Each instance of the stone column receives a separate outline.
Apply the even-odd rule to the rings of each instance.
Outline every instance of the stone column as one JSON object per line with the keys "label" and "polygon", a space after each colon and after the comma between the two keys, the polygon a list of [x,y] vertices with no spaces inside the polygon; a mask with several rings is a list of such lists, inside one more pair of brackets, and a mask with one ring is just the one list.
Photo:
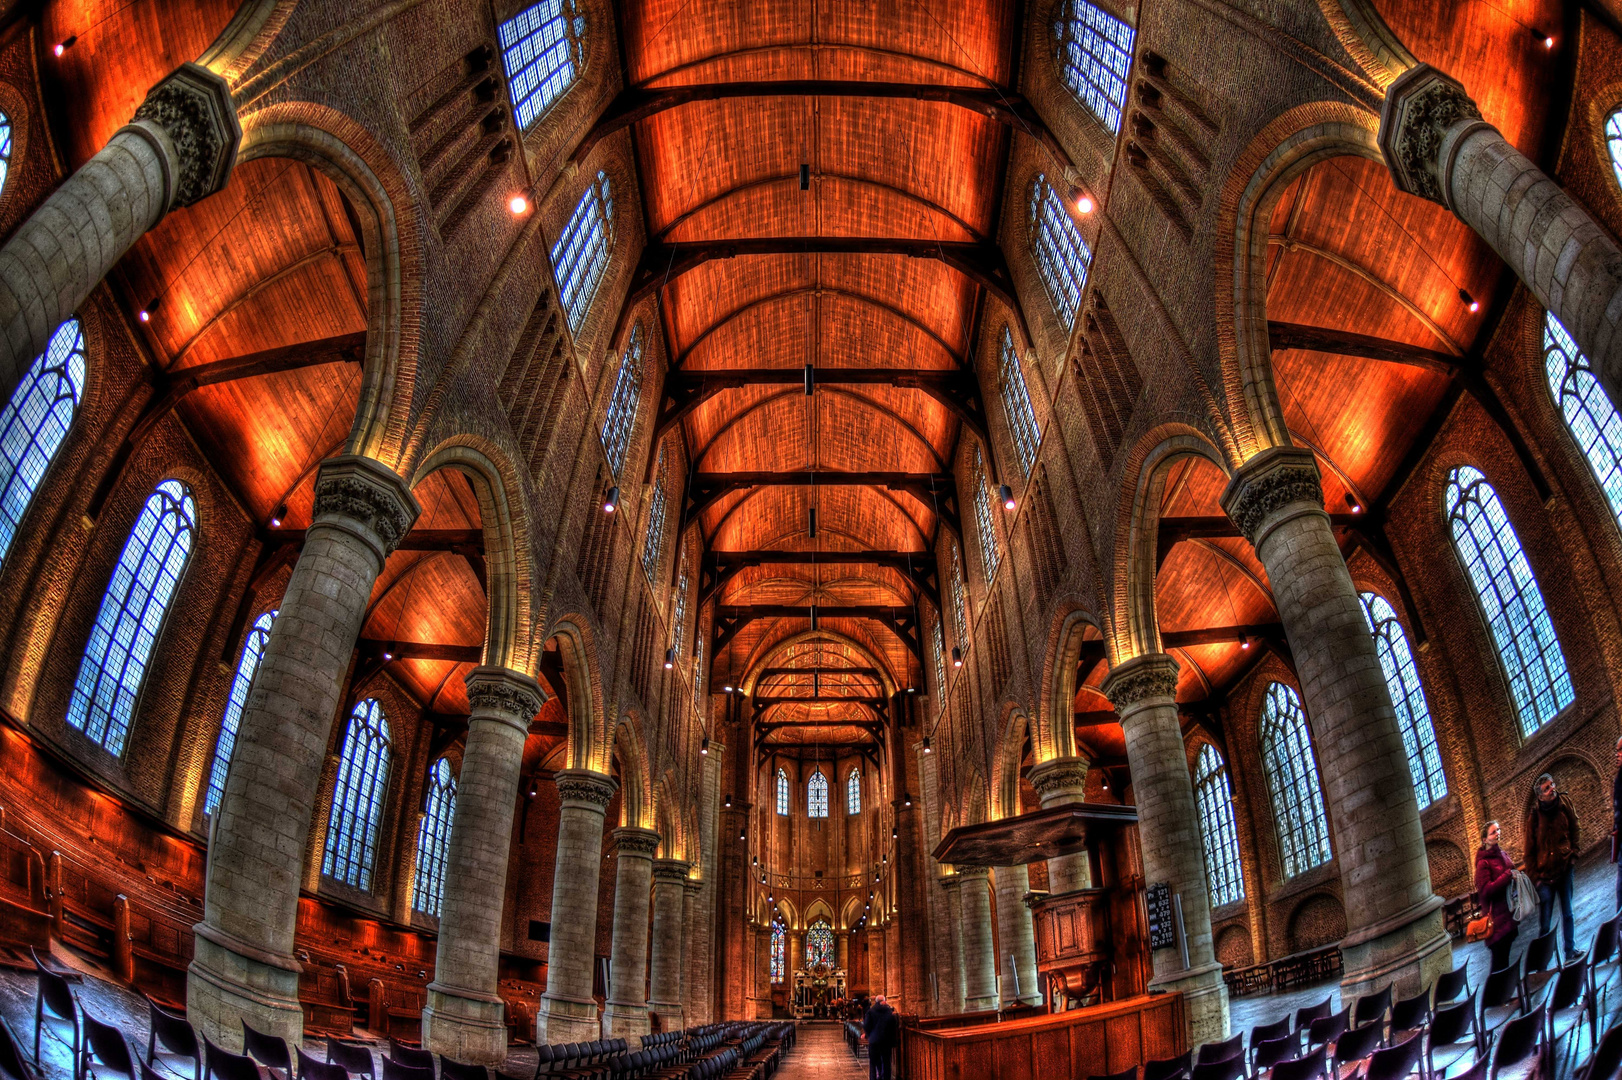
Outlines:
{"label": "stone column", "polygon": [[694,1026],[700,1023],[699,1016],[700,1005],[694,975],[694,968],[697,912],[702,881],[687,875],[683,881],[680,930],[682,946],[678,953],[679,999],[682,1003],[685,1026]]}
{"label": "stone column", "polygon": [[1546,309],[1559,319],[1588,358],[1614,406],[1622,409],[1622,247],[1584,208],[1485,121],[1461,84],[1424,63],[1398,77],[1388,88],[1382,111],[1378,140],[1398,189],[1444,205],[1486,240]]}
{"label": "stone column", "polygon": [[771,1019],[773,1011],[771,993],[770,959],[771,931],[769,927],[756,927],[753,935],[755,944],[754,983],[755,1019]]}
{"label": "stone column", "polygon": [[995,1010],[998,1005],[996,977],[997,967],[993,937],[992,914],[987,869],[959,867],[955,876],[959,882],[961,935],[965,978],[965,1011],[974,1012]]}
{"label": "stone column", "polygon": [[645,998],[647,971],[652,860],[661,838],[656,831],[634,827],[625,827],[614,830],[617,858],[614,915],[610,968],[610,991],[604,1014],[605,1034],[609,1037],[633,1037],[650,1031]]}
{"label": "stone column", "polygon": [[317,480],[313,518],[243,710],[232,763],[209,849],[203,921],[195,925],[194,958],[187,972],[187,1011],[193,1024],[224,1048],[241,1047],[241,1020],[299,1046],[304,1025],[296,987],[301,967],[292,955],[302,864],[314,806],[344,679],[376,579],[387,556],[416,519],[419,509],[404,480],[375,460],[345,455],[324,462]]}
{"label": "stone column", "polygon": [[65,179],[0,249],[0,400],[8,400],[31,363],[42,353],[57,326],[74,313],[124,254],[172,208],[196,202],[226,185],[242,135],[226,80],[203,67],[186,62],[150,90],[131,121],[73,175]]}
{"label": "stone column", "polygon": [[[1030,774],[1031,781],[1039,796],[1041,808],[1045,810],[1058,806],[1079,804],[1085,802],[1085,786],[1090,763],[1084,758],[1067,756],[1053,759],[1033,767]],[[1055,895],[1090,888],[1092,884],[1088,854],[1084,851],[1047,860],[1050,894]]]}
{"label": "stone column", "polygon": [[954,1013],[965,1011],[965,940],[962,919],[963,908],[961,894],[962,878],[954,873],[939,880],[945,894],[947,942],[951,960],[951,979],[946,996],[947,1011]]}
{"label": "stone column", "polygon": [[1352,997],[1392,986],[1397,997],[1413,995],[1452,967],[1451,941],[1443,926],[1443,900],[1432,893],[1422,829],[1405,749],[1372,635],[1324,509],[1317,467],[1311,451],[1277,446],[1255,456],[1235,473],[1221,499],[1222,507],[1251,542],[1269,577],[1280,618],[1292,649],[1319,766],[1343,890],[1349,934],[1340,942],[1344,960],[1343,996]]}
{"label": "stone column", "polygon": [[1029,891],[1029,878],[1026,866],[995,868],[995,887],[998,917],[999,945],[998,968],[1002,975],[1001,998],[1004,1007],[1018,1003],[1041,1003],[1042,996],[1038,985],[1032,915],[1023,899]]}
{"label": "stone column", "polygon": [[841,931],[835,934],[836,946],[836,962],[839,969],[847,972],[848,978],[849,966],[849,932]]}
{"label": "stone column", "polygon": [[685,860],[659,859],[653,863],[653,908],[651,968],[648,1008],[659,1016],[663,1031],[679,1030],[686,1026],[681,996],[682,936],[682,918],[685,884],[690,866]]}
{"label": "stone column", "polygon": [[1138,817],[1138,830],[1146,883],[1165,884],[1181,901],[1189,962],[1184,970],[1179,950],[1171,948],[1154,951],[1152,987],[1183,992],[1191,1045],[1228,1038],[1228,998],[1220,963],[1215,959],[1210,919],[1209,893],[1196,805],[1175,700],[1178,664],[1166,654],[1149,654],[1122,662],[1108,676],[1102,689],[1120,715]]}
{"label": "stone column", "polygon": [[589,1042],[602,1036],[593,991],[593,971],[600,862],[604,815],[617,786],[611,777],[586,769],[569,769],[555,774],[561,801],[550,925],[547,987],[537,1009],[537,1043]]}
{"label": "stone column", "polygon": [[506,1059],[508,1038],[503,1002],[498,993],[498,970],[504,896],[524,745],[530,723],[546,699],[534,678],[502,667],[477,667],[466,678],[470,712],[447,855],[434,981],[427,986],[421,1027],[423,1047],[467,1063],[497,1064]]}
{"label": "stone column", "polygon": [[719,1019],[719,1007],[716,992],[717,917],[716,906],[723,876],[718,848],[722,795],[722,768],[727,748],[718,737],[712,737],[708,754],[702,756],[699,822],[699,884],[694,919],[690,925],[688,998],[695,1008],[694,1022],[711,1023]]}

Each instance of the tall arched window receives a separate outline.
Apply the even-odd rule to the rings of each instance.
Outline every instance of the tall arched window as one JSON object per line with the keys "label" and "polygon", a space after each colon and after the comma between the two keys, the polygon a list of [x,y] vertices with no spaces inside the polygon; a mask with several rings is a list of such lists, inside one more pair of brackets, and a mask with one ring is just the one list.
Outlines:
{"label": "tall arched window", "polygon": [[1615,517],[1622,517],[1622,420],[1594,376],[1591,366],[1561,323],[1550,313],[1546,313],[1544,332],[1544,357],[1548,385],[1574,439],[1586,457]]}
{"label": "tall arched window", "polygon": [[991,508],[989,490],[980,448],[976,444],[972,481],[975,491],[973,500],[977,529],[985,574],[988,585],[995,576],[1000,560],[1000,551]]}
{"label": "tall arched window", "polygon": [[819,918],[807,929],[805,948],[807,968],[820,965],[833,966],[836,958],[833,935],[829,923]]}
{"label": "tall arched window", "polygon": [[1516,705],[1522,737],[1530,736],[1574,700],[1574,691],[1556,634],[1534,575],[1499,498],[1481,472],[1467,465],[1451,471],[1444,503],[1455,544],[1492,634]]}
{"label": "tall arched window", "polygon": [[853,766],[847,777],[847,815],[852,816],[860,815],[862,807],[861,782],[859,770]]}
{"label": "tall arched window", "polygon": [[1005,325],[1001,336],[1000,365],[1001,395],[1011,435],[1017,451],[1023,474],[1028,476],[1034,462],[1039,440],[1039,432],[1019,357],[1009,330]]}
{"label": "tall arched window", "polygon": [[672,638],[675,651],[679,655],[683,647],[689,583],[689,577],[684,564],[680,570],[674,593],[674,604]]}
{"label": "tall arched window", "polygon": [[338,768],[324,849],[322,874],[363,891],[371,891],[378,836],[386,797],[392,755],[388,724],[379,701],[369,698],[357,704],[350,717]]}
{"label": "tall arched window", "polygon": [[1067,329],[1072,328],[1081,303],[1092,252],[1057,193],[1044,176],[1038,175],[1032,189],[1029,208],[1031,240],[1039,271],[1052,303]]}
{"label": "tall arched window", "polygon": [[951,550],[950,571],[949,581],[954,620],[955,642],[957,647],[966,649],[968,643],[965,593],[963,576],[958,547],[954,542],[948,541]]}
{"label": "tall arched window", "polygon": [[1203,745],[1197,758],[1194,786],[1210,895],[1210,904],[1213,908],[1243,899],[1245,894],[1230,783],[1225,763],[1214,747],[1207,743]]}
{"label": "tall arched window", "polygon": [[776,814],[786,816],[790,813],[790,783],[786,772],[781,767],[777,770],[776,779]]}
{"label": "tall arched window", "polygon": [[417,864],[413,900],[414,910],[436,918],[441,915],[444,883],[448,857],[448,848],[456,800],[456,781],[447,758],[441,757],[435,764],[430,776],[423,818],[420,825],[417,849]]}
{"label": "tall arched window", "polygon": [[661,448],[655,471],[649,506],[649,517],[644,541],[643,558],[644,569],[650,581],[658,581],[667,506],[667,489],[664,454]]}
{"label": "tall arched window", "polygon": [[808,784],[808,816],[812,818],[827,818],[829,814],[829,797],[828,782],[819,767],[810,778]]}
{"label": "tall arched window", "polygon": [[274,609],[258,617],[247,635],[225,709],[210,772],[204,805],[204,815],[212,815],[217,809],[222,798],[243,709],[277,613]]}
{"label": "tall arched window", "polygon": [[149,496],[127,540],[111,576],[85,649],[65,720],[117,757],[123,753],[147,664],[188,559],[196,527],[195,503],[187,487],[178,480],[166,480]]}
{"label": "tall arched window", "polygon": [[774,919],[771,928],[770,967],[770,982],[775,983],[782,983],[785,977],[786,931],[783,922],[779,919]]}
{"label": "tall arched window", "polygon": [[622,357],[610,399],[601,436],[601,441],[614,475],[618,477],[623,467],[635,425],[643,379],[643,325],[639,322],[634,326],[626,349]]}
{"label": "tall arched window", "polygon": [[1126,93],[1134,40],[1133,28],[1086,0],[1067,0],[1054,27],[1061,79],[1111,132],[1118,132]]}
{"label": "tall arched window", "polygon": [[1416,796],[1421,810],[1448,793],[1432,721],[1407,638],[1392,606],[1382,597],[1372,592],[1363,592],[1359,594],[1366,620],[1375,639],[1383,671],[1402,735]]}
{"label": "tall arched window", "polygon": [[1618,184],[1622,186],[1622,108],[1612,112],[1606,122],[1605,130],[1608,150]]}
{"label": "tall arched window", "polygon": [[551,260],[571,332],[577,334],[608,264],[613,235],[613,202],[610,180],[605,172],[599,171],[580,199],[558,240],[551,250]]}
{"label": "tall arched window", "polygon": [[[4,559],[35,493],[69,429],[83,393],[85,378],[84,341],[78,319],[70,317],[55,331],[44,352],[32,363],[0,415],[0,563]],[[4,165],[0,162],[0,183],[4,183]],[[9,126],[6,130],[6,148],[9,153]]]}
{"label": "tall arched window", "polygon": [[1261,747],[1286,880],[1329,860],[1331,852],[1319,780],[1305,715],[1295,691],[1276,681],[1269,686],[1261,717]]}
{"label": "tall arched window", "polygon": [[500,25],[498,35],[517,129],[526,131],[575,81],[582,65],[585,18],[579,14],[574,0],[543,0]]}
{"label": "tall arched window", "polygon": [[936,708],[937,714],[944,710],[946,701],[946,682],[944,660],[944,647],[942,623],[938,617],[935,622],[932,645],[935,680]]}

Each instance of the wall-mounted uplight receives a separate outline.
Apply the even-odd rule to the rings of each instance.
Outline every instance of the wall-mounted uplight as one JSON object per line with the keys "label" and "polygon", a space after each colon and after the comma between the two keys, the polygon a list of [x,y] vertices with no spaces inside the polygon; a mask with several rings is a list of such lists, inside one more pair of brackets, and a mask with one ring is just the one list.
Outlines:
{"label": "wall-mounted uplight", "polygon": [[922,742],[922,749],[923,753],[928,754],[932,753],[930,736],[924,735]]}
{"label": "wall-mounted uplight", "polygon": [[706,736],[702,738],[700,749],[701,754],[707,755],[709,747],[709,738]]}
{"label": "wall-mounted uplight", "polygon": [[674,668],[675,651],[673,647],[666,649],[664,661],[664,667],[668,670]]}
{"label": "wall-mounted uplight", "polygon": [[155,297],[137,313],[138,320],[143,323],[149,323],[153,315],[158,308],[161,302],[161,297]]}
{"label": "wall-mounted uplight", "polygon": [[57,43],[53,48],[54,55],[59,58],[63,56],[65,52],[75,44],[77,40],[76,35],[71,35]]}
{"label": "wall-mounted uplight", "polygon": [[1004,509],[1008,511],[1012,511],[1016,509],[1017,504],[1011,486],[1005,483],[999,486],[999,497],[1001,498]]}
{"label": "wall-mounted uplight", "polygon": [[953,668],[961,668],[963,663],[962,653],[960,647],[954,645],[951,651],[952,661]]}
{"label": "wall-mounted uplight", "polygon": [[530,203],[527,194],[521,192],[511,196],[508,203],[508,209],[513,215],[518,216],[525,214],[530,208]]}
{"label": "wall-mounted uplight", "polygon": [[611,514],[617,511],[619,500],[619,489],[616,485],[609,488],[604,498],[602,509],[604,513]]}
{"label": "wall-mounted uplight", "polygon": [[269,522],[270,528],[280,528],[288,513],[288,504],[284,501],[276,508],[271,517]]}
{"label": "wall-mounted uplight", "polygon": [[1472,313],[1479,311],[1480,305],[1467,290],[1461,287],[1458,291],[1458,295],[1460,300],[1467,308]]}

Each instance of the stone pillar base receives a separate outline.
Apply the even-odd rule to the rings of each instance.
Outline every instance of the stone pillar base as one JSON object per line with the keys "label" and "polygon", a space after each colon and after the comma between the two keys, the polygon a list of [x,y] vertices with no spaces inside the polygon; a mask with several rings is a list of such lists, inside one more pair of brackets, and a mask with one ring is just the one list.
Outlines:
{"label": "stone pillar base", "polygon": [[995,994],[987,996],[967,998],[965,1002],[964,1011],[969,1012],[994,1011],[999,1008],[999,998]]}
{"label": "stone pillar base", "polygon": [[508,1033],[504,1020],[504,1002],[499,998],[474,997],[469,991],[442,986],[436,982],[428,985],[422,1017],[421,1039],[424,1048],[461,1062],[490,1065],[500,1064],[507,1056]]}
{"label": "stone pillar base", "polygon": [[650,1025],[647,1007],[641,1003],[618,1002],[610,1000],[607,1004],[603,1016],[603,1035],[608,1038],[629,1038],[650,1033]]}
{"label": "stone pillar base", "polygon": [[[649,1014],[655,1015],[659,1018],[661,1031],[667,1032],[681,1030],[686,1027],[683,1004],[679,1002],[661,1002],[649,1000],[647,1004],[647,1010]],[[771,1004],[768,999],[765,1004],[769,1014]]]}
{"label": "stone pillar base", "polygon": [[755,1019],[760,1020],[769,1020],[773,1018],[773,1008],[771,1000],[769,999],[757,999],[755,1002]]}
{"label": "stone pillar base", "polygon": [[601,1028],[595,999],[580,1000],[544,994],[537,1009],[536,1030],[537,1044],[552,1044],[572,1042],[590,1042],[601,1038]]}
{"label": "stone pillar base", "polygon": [[1364,928],[1340,942],[1343,959],[1342,1000],[1380,991],[1390,986],[1396,998],[1412,996],[1431,985],[1439,975],[1451,971],[1454,966],[1450,938],[1444,927],[1442,898],[1432,896],[1428,900],[1384,923]]}
{"label": "stone pillar base", "polygon": [[303,1014],[298,999],[298,977],[302,967],[292,956],[285,957],[259,950],[203,923],[195,924],[194,958],[187,970],[187,1016],[198,1030],[223,1049],[242,1052],[242,1019],[261,1032],[282,1037],[293,1047],[302,1047]]}
{"label": "stone pillar base", "polygon": [[1221,1042],[1228,1038],[1229,1026],[1229,1000],[1220,962],[1156,977],[1149,982],[1152,988],[1180,991],[1185,997],[1185,1013],[1189,1034],[1189,1045],[1194,1046],[1209,1042]]}

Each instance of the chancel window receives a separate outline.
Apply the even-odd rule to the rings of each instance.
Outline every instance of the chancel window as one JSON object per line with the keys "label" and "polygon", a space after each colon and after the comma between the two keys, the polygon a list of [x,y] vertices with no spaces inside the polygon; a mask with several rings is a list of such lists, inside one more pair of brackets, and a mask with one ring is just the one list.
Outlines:
{"label": "chancel window", "polygon": [[[0,563],[4,560],[33,497],[71,425],[83,393],[85,381],[84,341],[78,319],[70,317],[54,332],[44,352],[34,360],[0,414]],[[0,183],[4,183],[4,165],[0,162]],[[6,130],[6,150],[9,154],[9,126]]]}
{"label": "chancel window", "polygon": [[189,560],[196,527],[196,507],[191,493],[181,481],[165,479],[146,500],[112,573],[82,658],[65,720],[116,757],[124,751],[147,666],[175,592]]}
{"label": "chancel window", "polygon": [[651,582],[658,580],[667,505],[666,483],[664,453],[661,448],[654,474],[654,480],[651,493],[649,515],[643,550],[643,566]]}
{"label": "chancel window", "polygon": [[1091,250],[1055,190],[1044,176],[1039,175],[1033,186],[1030,199],[1029,214],[1032,246],[1039,272],[1052,303],[1067,329],[1072,328],[1081,303],[1091,257]]}
{"label": "chancel window", "polygon": [[210,815],[216,811],[222,798],[242,714],[253,679],[256,673],[277,612],[273,610],[260,615],[255,621],[246,638],[229,694],[211,767],[203,813]]}
{"label": "chancel window", "polygon": [[1001,336],[1000,363],[1001,395],[1011,435],[1017,451],[1023,474],[1028,476],[1034,462],[1039,441],[1039,432],[1021,363],[1009,329],[1005,326]]}
{"label": "chancel window", "polygon": [[613,235],[613,201],[610,180],[605,172],[599,171],[584,193],[551,251],[551,260],[571,332],[578,333],[608,264]]}
{"label": "chancel window", "polygon": [[1054,39],[1057,44],[1059,71],[1065,83],[1110,132],[1119,132],[1134,44],[1134,28],[1086,0],[1070,0],[1061,7],[1062,15],[1054,25]]}
{"label": "chancel window", "polygon": [[524,132],[574,83],[582,66],[585,19],[579,14],[575,0],[542,0],[499,26],[498,35],[517,129]]}
{"label": "chancel window", "polygon": [[771,983],[782,983],[785,978],[786,930],[782,921],[774,919],[771,929],[770,978]]}
{"label": "chancel window", "polygon": [[1288,879],[1330,860],[1331,852],[1320,785],[1304,710],[1295,691],[1279,682],[1269,685],[1261,717],[1261,749],[1280,847],[1284,879]]}
{"label": "chancel window", "polygon": [[419,829],[416,873],[413,900],[414,910],[436,918],[441,915],[444,885],[450,837],[456,802],[456,781],[447,758],[440,757],[431,772],[423,817]]}
{"label": "chancel window", "polygon": [[639,322],[633,326],[629,341],[620,363],[601,434],[601,442],[613,473],[617,477],[623,468],[636,421],[643,378],[643,325]]}
{"label": "chancel window", "polygon": [[948,540],[951,550],[950,573],[949,581],[952,603],[956,646],[961,649],[967,649],[968,633],[964,584],[961,562],[957,545]]}
{"label": "chancel window", "polygon": [[854,766],[850,771],[847,778],[847,815],[855,816],[860,814],[862,805],[861,788],[861,780],[859,771]]}
{"label": "chancel window", "polygon": [[1495,642],[1516,705],[1522,737],[1529,737],[1574,700],[1574,691],[1559,642],[1538,585],[1501,501],[1482,473],[1467,465],[1451,471],[1444,501],[1455,545]]}
{"label": "chancel window", "polygon": [[975,516],[987,586],[995,576],[1000,560],[1000,553],[990,501],[988,484],[980,449],[977,444],[975,451],[973,474]]}
{"label": "chancel window", "polygon": [[829,783],[819,767],[808,780],[808,816],[812,818],[827,818],[829,814]]}
{"label": "chancel window", "polygon": [[790,783],[786,772],[781,767],[777,770],[776,779],[776,814],[786,816],[790,813]]}
{"label": "chancel window", "polygon": [[1612,112],[1606,122],[1605,132],[1608,151],[1618,184],[1622,186],[1622,108]]}
{"label": "chancel window", "polygon": [[1402,735],[1416,796],[1421,810],[1448,793],[1431,716],[1406,635],[1390,603],[1376,593],[1362,591],[1360,598],[1365,618],[1375,638],[1382,668]]}
{"label": "chancel window", "polygon": [[1210,895],[1210,904],[1212,908],[1242,900],[1245,894],[1231,788],[1226,765],[1214,747],[1207,743],[1203,745],[1197,758],[1194,786]]}
{"label": "chancel window", "polygon": [[376,699],[368,698],[356,705],[349,719],[337,772],[324,850],[322,874],[363,891],[371,891],[379,833],[387,790],[392,753],[388,724],[381,705]]}
{"label": "chancel window", "polygon": [[820,965],[833,966],[835,962],[834,940],[830,925],[826,921],[819,919],[807,929],[805,943],[805,956],[808,969]]}
{"label": "chancel window", "polygon": [[1543,338],[1546,375],[1550,389],[1572,435],[1588,461],[1614,515],[1622,519],[1622,419],[1597,381],[1587,357],[1581,353],[1565,328],[1551,313],[1546,313]]}

